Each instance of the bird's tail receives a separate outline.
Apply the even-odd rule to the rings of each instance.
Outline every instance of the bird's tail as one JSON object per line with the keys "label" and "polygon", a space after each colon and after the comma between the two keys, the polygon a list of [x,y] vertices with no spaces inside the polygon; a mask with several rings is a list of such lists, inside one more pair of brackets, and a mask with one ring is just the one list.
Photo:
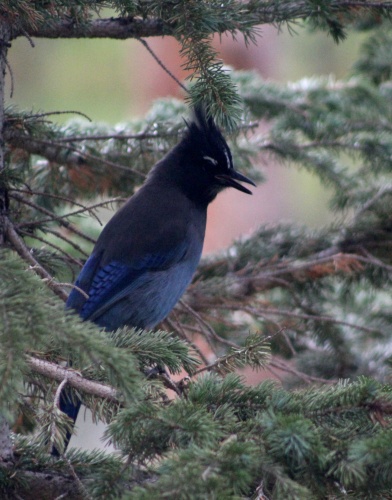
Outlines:
{"label": "bird's tail", "polygon": [[[64,388],[61,393],[59,402],[59,406],[60,410],[68,416],[73,422],[72,428],[73,428],[77,418],[81,405],[81,401],[79,400],[75,401],[75,399],[71,397],[69,390],[70,389]],[[66,437],[64,443],[64,452],[65,452],[69,444],[72,435],[71,431],[67,431]],[[57,457],[61,455],[58,449],[54,445],[52,448],[51,455]]]}

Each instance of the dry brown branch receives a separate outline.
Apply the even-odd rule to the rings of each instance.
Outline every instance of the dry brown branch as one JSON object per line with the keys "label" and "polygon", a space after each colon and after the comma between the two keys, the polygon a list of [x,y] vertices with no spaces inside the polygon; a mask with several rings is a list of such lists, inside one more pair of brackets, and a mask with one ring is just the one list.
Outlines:
{"label": "dry brown branch", "polygon": [[[258,293],[281,286],[283,282],[301,282],[312,281],[340,273],[351,273],[363,270],[363,262],[370,263],[370,260],[356,254],[338,252],[331,255],[310,257],[308,261],[279,263],[264,270],[248,276],[244,276],[242,271],[234,274],[223,290],[222,286],[219,294],[207,295],[204,290],[200,292],[197,281],[188,289],[187,296],[188,305],[197,311],[211,309],[220,305],[224,305],[231,300],[235,302],[253,296]],[[214,265],[210,263],[205,266],[210,272]],[[215,263],[218,268],[221,264],[221,260]],[[199,272],[203,274],[203,265]],[[372,262],[375,266],[378,262]]]}

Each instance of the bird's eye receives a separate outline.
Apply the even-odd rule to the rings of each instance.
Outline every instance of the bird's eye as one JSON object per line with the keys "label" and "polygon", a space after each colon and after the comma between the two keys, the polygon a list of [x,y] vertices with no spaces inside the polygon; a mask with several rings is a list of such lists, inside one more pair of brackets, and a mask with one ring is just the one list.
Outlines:
{"label": "bird's eye", "polygon": [[207,156],[203,156],[203,160],[204,159],[211,162],[213,165],[217,165],[218,163],[218,161],[211,157]]}

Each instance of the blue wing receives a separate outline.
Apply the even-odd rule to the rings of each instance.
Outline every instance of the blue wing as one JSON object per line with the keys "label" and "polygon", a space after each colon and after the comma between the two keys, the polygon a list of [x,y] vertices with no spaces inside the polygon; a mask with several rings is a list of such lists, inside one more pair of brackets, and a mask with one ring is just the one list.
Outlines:
{"label": "blue wing", "polygon": [[[75,283],[75,286],[79,288],[88,294],[91,284],[100,262],[102,254],[102,252],[98,253],[94,253],[90,256],[86,262]],[[80,313],[87,299],[77,288],[73,288],[68,298],[66,303],[66,307],[74,309]]]}
{"label": "blue wing", "polygon": [[[170,272],[170,268],[175,269],[186,253],[187,246],[183,244],[170,252],[163,254],[150,254],[129,265],[114,260],[101,268],[100,263],[102,254],[92,254],[83,268],[75,284],[88,294],[88,299],[76,289],[72,290],[67,302],[67,307],[77,310],[83,319],[93,321],[100,325],[110,329],[116,328],[125,324],[141,327],[159,322],[170,310],[183,292],[190,280],[197,264],[190,266],[188,272],[182,272],[182,268],[174,274]],[[171,288],[178,289],[178,293],[174,293],[171,300],[163,296],[157,299],[156,295],[161,292],[166,293],[165,287],[172,274],[177,283],[170,283]],[[162,284],[155,278],[160,275],[160,271],[165,271],[160,278]]]}

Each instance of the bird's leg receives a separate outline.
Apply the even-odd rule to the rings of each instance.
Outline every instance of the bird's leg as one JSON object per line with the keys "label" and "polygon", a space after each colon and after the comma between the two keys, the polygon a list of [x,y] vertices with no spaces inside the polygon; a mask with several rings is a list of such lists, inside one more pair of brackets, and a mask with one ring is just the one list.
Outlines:
{"label": "bird's leg", "polygon": [[145,372],[146,378],[156,378],[162,380],[165,387],[175,392],[178,396],[182,396],[182,390],[178,387],[177,383],[172,380],[168,372],[165,367],[160,365],[156,365],[156,366],[152,368]]}

